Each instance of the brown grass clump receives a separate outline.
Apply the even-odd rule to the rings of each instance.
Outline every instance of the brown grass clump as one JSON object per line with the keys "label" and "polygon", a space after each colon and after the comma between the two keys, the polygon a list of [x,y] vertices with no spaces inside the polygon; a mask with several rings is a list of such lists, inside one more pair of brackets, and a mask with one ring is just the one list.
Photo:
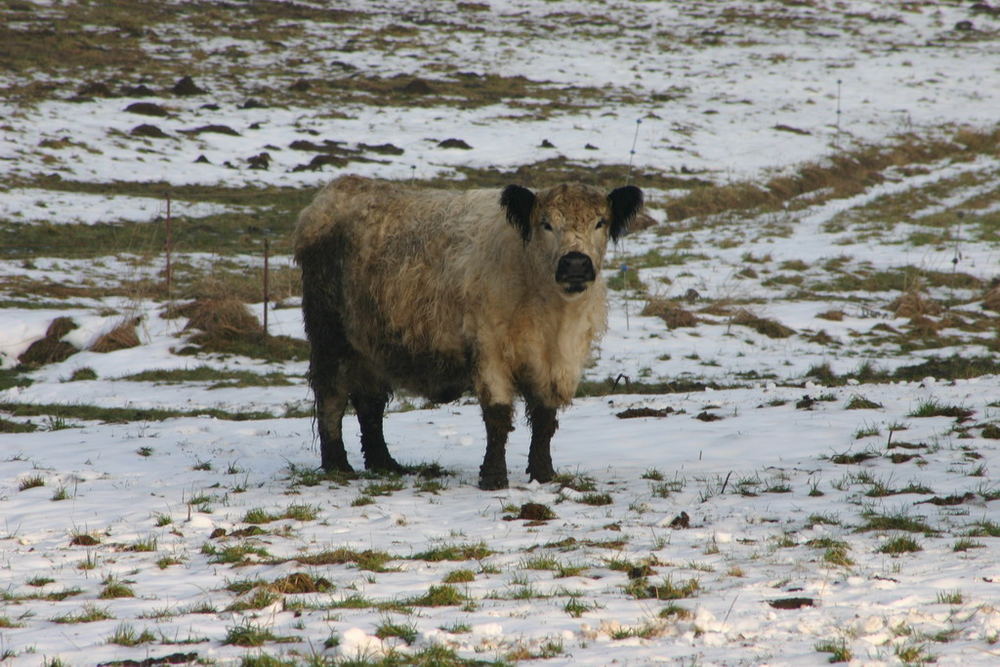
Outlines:
{"label": "brown grass clump", "polygon": [[103,334],[91,345],[90,350],[94,352],[105,353],[136,347],[141,344],[137,331],[141,318],[135,317],[122,321],[111,330]]}
{"label": "brown grass clump", "polygon": [[910,319],[909,326],[909,334],[915,336],[922,338],[933,337],[937,336],[938,331],[942,328],[941,324],[923,315],[916,315]]}
{"label": "brown grass clump", "polygon": [[675,302],[669,300],[657,298],[654,298],[648,301],[641,312],[641,315],[659,317],[667,324],[668,328],[672,329],[680,327],[689,327],[696,326],[698,322],[698,318],[692,313],[682,308]]}
{"label": "brown grass clump", "polygon": [[795,330],[782,324],[775,320],[761,317],[754,314],[745,309],[740,309],[732,316],[731,323],[748,327],[762,334],[772,338],[785,338],[795,334]]}
{"label": "brown grass clump", "polygon": [[886,306],[890,310],[898,317],[914,318],[928,316],[936,316],[940,314],[942,310],[940,304],[914,290],[910,290],[899,297]]}
{"label": "brown grass clump", "polygon": [[186,329],[198,329],[209,337],[242,338],[262,335],[262,328],[258,319],[249,312],[244,302],[234,298],[217,298],[215,299],[199,299],[177,308],[176,313],[189,319]]}
{"label": "brown grass clump", "polygon": [[298,594],[322,592],[332,589],[332,584],[326,579],[321,577],[316,578],[306,573],[296,572],[275,581],[267,587],[274,592],[285,594]]}
{"label": "brown grass clump", "polygon": [[982,305],[982,308],[993,311],[1000,312],[1000,284],[991,289],[985,294]]}
{"label": "brown grass clump", "polygon": [[78,326],[70,317],[58,317],[49,326],[44,337],[31,344],[18,358],[19,363],[26,367],[36,367],[62,361],[79,351],[76,347],[60,339]]}
{"label": "brown grass clump", "polygon": [[844,320],[845,314],[842,310],[834,309],[817,314],[816,317],[819,318],[839,322]]}

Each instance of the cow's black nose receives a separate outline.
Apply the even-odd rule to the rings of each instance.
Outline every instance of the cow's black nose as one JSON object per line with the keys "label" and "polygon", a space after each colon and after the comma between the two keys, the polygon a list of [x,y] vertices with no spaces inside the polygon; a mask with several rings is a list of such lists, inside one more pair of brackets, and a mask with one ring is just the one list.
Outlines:
{"label": "cow's black nose", "polygon": [[566,254],[560,258],[557,269],[556,278],[557,282],[574,284],[582,287],[582,283],[590,282],[594,281],[596,276],[593,264],[589,256],[579,252],[574,251]]}

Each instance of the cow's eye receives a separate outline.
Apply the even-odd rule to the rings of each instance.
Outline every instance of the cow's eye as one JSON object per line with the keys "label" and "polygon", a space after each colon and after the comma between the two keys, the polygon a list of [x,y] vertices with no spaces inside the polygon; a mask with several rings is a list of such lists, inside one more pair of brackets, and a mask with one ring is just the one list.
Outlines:
{"label": "cow's eye", "polygon": [[543,219],[542,222],[542,228],[548,231],[552,231],[553,229],[552,225],[551,225],[547,219]]}
{"label": "cow's eye", "polygon": [[602,218],[597,222],[595,229],[599,229],[605,226],[606,224],[606,220]]}

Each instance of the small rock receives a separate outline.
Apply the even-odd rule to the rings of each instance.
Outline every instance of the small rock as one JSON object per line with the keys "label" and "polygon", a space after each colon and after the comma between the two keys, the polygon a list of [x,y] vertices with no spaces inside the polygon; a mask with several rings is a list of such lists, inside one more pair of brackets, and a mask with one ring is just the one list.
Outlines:
{"label": "small rock", "polygon": [[690,527],[690,516],[685,512],[683,511],[673,519],[669,524],[671,528],[676,529],[686,529]]}
{"label": "small rock", "polygon": [[541,148],[555,148],[555,145],[551,143],[548,139],[543,139],[539,146]]}
{"label": "small rock", "polygon": [[711,413],[704,411],[699,413],[695,418],[701,421],[706,422],[710,422],[720,420],[724,418],[716,414]]}
{"label": "small rock", "polygon": [[207,91],[197,86],[191,76],[184,76],[175,83],[171,90],[173,94],[181,96],[190,96],[203,94],[207,92]]}
{"label": "small rock", "polygon": [[231,136],[241,136],[239,133],[228,126],[216,124],[211,124],[188,130],[182,130],[184,134],[199,135],[205,133],[221,134]]}
{"label": "small rock", "polygon": [[240,108],[245,109],[266,108],[266,105],[254,98],[250,98],[242,104]]}
{"label": "small rock", "polygon": [[584,148],[587,150],[599,150],[597,146],[593,145],[594,144],[587,143]]}
{"label": "small rock", "polygon": [[266,151],[247,159],[251,169],[260,170],[267,170],[269,167],[271,159],[270,155]]}
{"label": "small rock", "polygon": [[76,94],[80,97],[113,97],[114,95],[108,85],[102,82],[89,82],[81,87]]}
{"label": "small rock", "polygon": [[193,162],[203,164],[211,164],[209,160],[207,159],[205,155],[202,154]]}
{"label": "small rock", "polygon": [[467,150],[471,150],[473,146],[471,146],[463,140],[454,138],[450,138],[439,142],[438,147],[443,148],[451,148]]}
{"label": "small rock", "polygon": [[132,129],[130,132],[130,136],[135,136],[151,138],[169,138],[169,136],[156,126],[149,124],[140,124]]}
{"label": "small rock", "polygon": [[149,102],[136,102],[129,105],[125,108],[126,112],[149,116],[160,117],[164,117],[168,116],[168,111],[158,104]]}
{"label": "small rock", "polygon": [[154,96],[155,92],[147,86],[143,84],[140,84],[136,86],[126,86],[121,89],[121,94],[126,97],[147,97]]}
{"label": "small rock", "polygon": [[357,145],[360,150],[373,152],[381,154],[394,155],[402,155],[404,150],[390,143],[386,143],[377,145],[372,145],[361,143]]}
{"label": "small rock", "polygon": [[974,31],[974,26],[972,21],[966,20],[957,22],[954,26],[955,30],[962,31]]}
{"label": "small rock", "polygon": [[517,519],[536,521],[546,521],[556,518],[555,513],[546,505],[538,503],[526,503],[521,506]]}

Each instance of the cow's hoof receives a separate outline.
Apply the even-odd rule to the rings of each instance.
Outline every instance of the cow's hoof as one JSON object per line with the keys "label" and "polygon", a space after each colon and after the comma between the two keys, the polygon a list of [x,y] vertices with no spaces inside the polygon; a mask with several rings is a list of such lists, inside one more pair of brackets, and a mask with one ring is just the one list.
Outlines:
{"label": "cow's hoof", "polygon": [[350,474],[355,472],[352,466],[347,462],[346,458],[341,461],[330,462],[324,461],[321,466],[324,472],[329,473],[346,473]]}
{"label": "cow's hoof", "polygon": [[555,476],[554,470],[550,467],[544,470],[534,470],[530,467],[525,471],[529,476],[529,480],[541,483],[547,483],[552,481]]}
{"label": "cow's hoof", "polygon": [[509,487],[507,475],[480,475],[479,488],[486,491],[505,489]]}
{"label": "cow's hoof", "polygon": [[397,462],[391,456],[370,461],[366,461],[365,466],[366,470],[374,472],[402,475],[408,473],[408,469]]}

